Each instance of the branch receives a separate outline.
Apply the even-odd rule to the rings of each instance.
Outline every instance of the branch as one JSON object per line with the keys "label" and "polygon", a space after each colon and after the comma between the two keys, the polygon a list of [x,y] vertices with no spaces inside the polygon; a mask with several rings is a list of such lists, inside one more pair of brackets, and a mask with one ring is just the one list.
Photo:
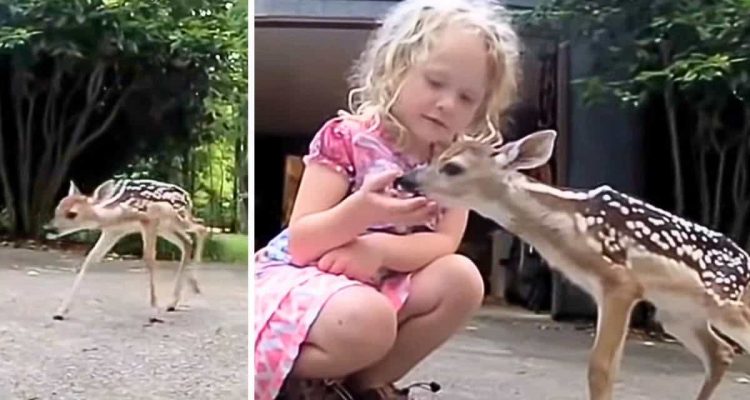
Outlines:
{"label": "branch", "polygon": [[[84,81],[85,75],[81,74],[77,74],[76,82],[71,90],[69,90],[63,104],[63,107],[60,113],[60,117],[65,117],[67,115],[69,106],[75,94],[80,90],[82,86]],[[75,120],[72,118],[67,119],[61,118],[59,122],[57,126],[57,134],[61,135],[66,127],[70,125],[71,121]]]}
{"label": "branch", "polygon": [[73,157],[77,156],[82,151],[105,132],[106,132],[118,114],[126,100],[132,92],[131,88],[127,88],[121,95],[111,110],[109,115],[104,122],[100,125],[98,129],[91,134],[79,144],[73,153]]}
{"label": "branch", "polygon": [[14,107],[14,111],[16,123],[17,141],[17,157],[21,157],[23,153],[23,147],[24,142],[23,138],[24,126],[24,120],[22,116],[22,105],[23,99],[28,95],[24,87],[23,77],[23,73],[15,69],[12,77],[13,81],[11,84]]}
{"label": "branch", "polygon": [[732,195],[734,207],[736,212],[730,233],[731,237],[735,239],[739,239],[743,232],[746,217],[750,203],[750,199],[747,198],[747,162],[746,158],[747,152],[747,143],[743,143],[737,153],[737,157],[734,174],[732,188]]}
{"label": "branch", "polygon": [[64,133],[72,124],[78,120],[77,118],[81,113],[76,113],[66,119],[68,113],[68,109],[71,102],[76,93],[82,88],[85,76],[82,74],[77,74],[76,82],[73,87],[68,93],[64,101],[63,107],[60,113],[60,117],[58,121],[58,125],[56,131],[56,135],[58,139],[55,148],[55,159],[60,160],[63,154]]}
{"label": "branch", "polygon": [[96,66],[91,74],[87,87],[86,96],[86,100],[87,104],[95,104],[98,96],[100,92],[106,70],[106,65],[100,61]]}
{"label": "branch", "polygon": [[714,229],[718,229],[720,220],[721,210],[721,205],[722,185],[724,178],[724,172],[728,150],[730,146],[726,145],[719,150],[719,159],[718,170],[715,185],[713,215],[711,226]]}
{"label": "branch", "polygon": [[55,127],[58,116],[57,109],[58,111],[58,96],[63,75],[63,71],[57,58],[54,58],[54,68],[53,77],[48,91],[47,92],[47,99],[44,111],[42,129],[45,142],[48,146],[55,138]]}
{"label": "branch", "polygon": [[747,143],[742,143],[742,145],[738,148],[734,171],[733,170],[732,191],[732,199],[735,207],[738,207],[746,191],[746,182],[747,178],[746,163]]}
{"label": "branch", "polygon": [[[665,106],[669,130],[671,149],[675,180],[674,187],[675,210],[677,214],[682,214],[684,210],[683,185],[682,178],[682,169],[680,157],[678,126],[676,118],[676,109],[674,87],[673,82],[667,81],[664,87],[663,92]],[[665,67],[669,66],[670,62],[671,43],[667,40],[660,42],[660,53],[662,62]]]}
{"label": "branch", "polygon": [[699,192],[701,208],[701,223],[705,225],[709,225],[710,211],[710,201],[709,186],[706,165],[706,146],[702,142],[706,129],[706,113],[700,107],[698,110],[698,121],[697,132],[698,142],[696,146],[698,153],[698,160]]}
{"label": "branch", "polygon": [[22,220],[24,224],[24,231],[28,234],[28,220],[32,217],[29,212],[30,200],[29,202],[30,193],[29,182],[30,184],[31,166],[33,155],[33,119],[38,93],[33,93],[28,99],[29,105],[27,113],[23,151],[24,152],[18,155],[23,157],[23,161],[19,166],[19,173],[20,177],[18,191],[20,195],[20,201],[22,216]]}
{"label": "branch", "polygon": [[[90,116],[96,107],[97,97],[100,93],[106,66],[100,61],[89,76],[86,94],[86,102],[83,111],[78,119],[70,141],[74,147],[79,142],[84,132]],[[66,155],[63,157],[69,157],[70,151],[66,151]]]}

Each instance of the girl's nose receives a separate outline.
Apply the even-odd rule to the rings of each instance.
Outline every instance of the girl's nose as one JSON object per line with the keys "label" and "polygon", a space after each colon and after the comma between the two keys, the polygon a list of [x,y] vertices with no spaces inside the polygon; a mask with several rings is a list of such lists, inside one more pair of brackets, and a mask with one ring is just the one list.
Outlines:
{"label": "girl's nose", "polygon": [[455,101],[454,96],[449,95],[445,95],[440,98],[437,103],[437,108],[442,111],[448,111],[452,110],[455,105]]}

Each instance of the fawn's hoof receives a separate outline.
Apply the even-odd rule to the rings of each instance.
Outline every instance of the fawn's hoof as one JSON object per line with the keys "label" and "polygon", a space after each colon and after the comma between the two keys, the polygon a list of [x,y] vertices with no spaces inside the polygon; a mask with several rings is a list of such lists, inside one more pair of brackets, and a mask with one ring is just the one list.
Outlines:
{"label": "fawn's hoof", "polygon": [[174,306],[168,306],[166,309],[167,312],[172,312],[176,311],[176,307]]}
{"label": "fawn's hoof", "polygon": [[60,321],[64,320],[64,317],[62,315],[58,314],[53,316],[53,320],[57,320]]}
{"label": "fawn's hoof", "polygon": [[163,323],[165,322],[161,319],[156,317],[150,317],[149,320],[149,322],[153,324],[154,323]]}

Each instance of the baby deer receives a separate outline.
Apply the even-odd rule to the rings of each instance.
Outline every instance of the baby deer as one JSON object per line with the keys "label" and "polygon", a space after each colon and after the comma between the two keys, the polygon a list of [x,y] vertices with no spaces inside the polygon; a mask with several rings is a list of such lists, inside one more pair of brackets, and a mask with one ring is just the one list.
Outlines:
{"label": "baby deer", "polygon": [[150,301],[153,311],[151,322],[160,322],[154,283],[154,274],[156,266],[156,244],[158,235],[175,245],[181,250],[181,259],[176,276],[172,302],[167,306],[167,311],[175,311],[182,289],[184,271],[194,293],[200,292],[196,279],[186,265],[191,258],[193,244],[189,232],[196,234],[196,245],[195,260],[200,262],[207,229],[191,215],[192,202],[188,193],[176,185],[150,180],[108,180],[96,188],[92,195],[83,195],[71,181],[68,194],[58,204],[53,218],[48,227],[58,232],[52,237],[59,237],[83,230],[101,230],[101,236],[88,254],[80,267],[72,288],[55,313],[54,319],[59,320],[63,319],[86,271],[91,263],[98,262],[112,249],[117,242],[127,235],[140,232],[143,244],[143,257],[150,273]]}
{"label": "baby deer", "polygon": [[705,378],[697,398],[703,400],[710,398],[734,356],[732,347],[715,333],[716,329],[750,352],[750,309],[746,303],[750,271],[750,258],[746,252],[725,236],[605,186],[590,190],[573,190],[554,187],[533,180],[517,171],[542,166],[552,156],[556,132],[546,129],[504,145],[480,141],[461,140],[454,143],[428,166],[416,168],[400,178],[397,184],[410,191],[424,194],[446,205],[471,209],[492,220],[536,248],[549,264],[591,295],[597,304],[597,329],[592,351],[589,357],[588,376],[590,398],[598,400],[611,399],[632,309],[640,300],[648,300],[655,305],[664,328],[678,339],[703,362]]}

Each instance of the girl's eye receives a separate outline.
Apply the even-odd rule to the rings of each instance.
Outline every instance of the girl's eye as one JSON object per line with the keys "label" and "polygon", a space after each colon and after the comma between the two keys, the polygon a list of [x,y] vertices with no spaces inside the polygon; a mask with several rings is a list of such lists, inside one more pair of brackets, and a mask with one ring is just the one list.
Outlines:
{"label": "girl's eye", "polygon": [[440,167],[440,172],[444,174],[449,176],[453,176],[458,175],[464,172],[464,167],[454,162],[450,162]]}
{"label": "girl's eye", "polygon": [[439,88],[442,87],[442,82],[438,81],[433,79],[427,78],[427,81],[430,86],[435,88]]}
{"label": "girl's eye", "polygon": [[462,101],[468,104],[473,104],[474,101],[473,97],[466,95],[461,95],[460,98]]}

